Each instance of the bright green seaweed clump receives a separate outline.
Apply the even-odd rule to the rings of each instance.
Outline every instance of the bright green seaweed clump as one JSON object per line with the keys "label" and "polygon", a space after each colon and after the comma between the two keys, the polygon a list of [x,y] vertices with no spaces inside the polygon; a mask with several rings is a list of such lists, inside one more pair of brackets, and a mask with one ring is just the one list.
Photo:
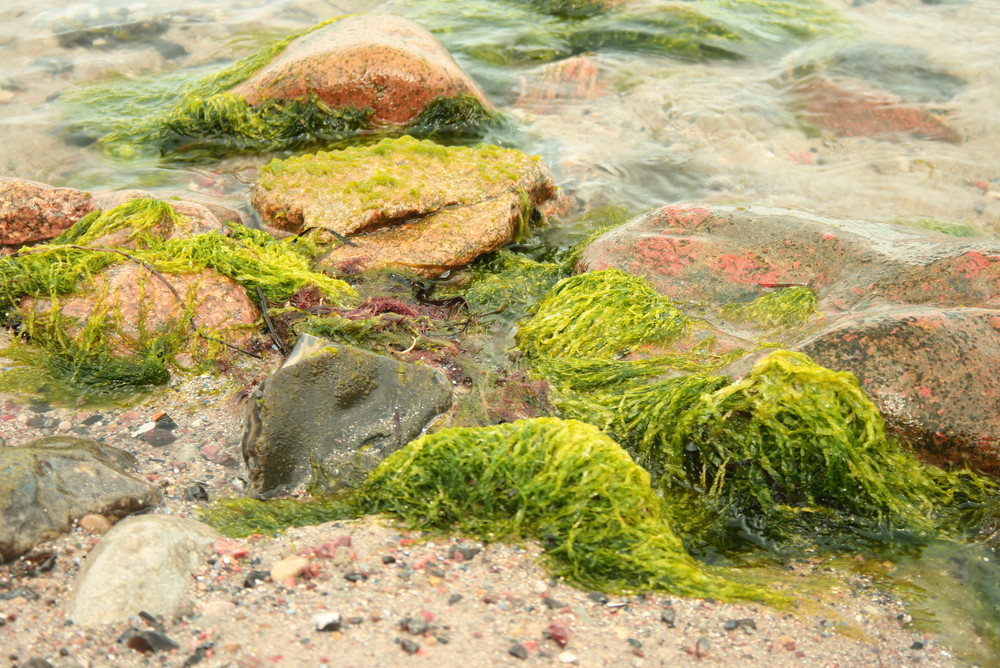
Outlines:
{"label": "bright green seaweed clump", "polygon": [[[282,302],[306,285],[317,287],[329,303],[343,305],[355,300],[356,292],[344,282],[310,269],[311,248],[299,239],[278,240],[263,232],[232,224],[223,232],[209,232],[190,236],[191,224],[164,201],[137,198],[108,211],[91,213],[51,242],[0,259],[0,301],[4,324],[17,329],[19,342],[3,354],[22,364],[3,376],[8,383],[29,392],[48,382],[54,391],[74,400],[109,400],[169,381],[169,370],[196,333],[208,346],[199,357],[211,359],[219,344],[219,332],[203,330],[195,320],[196,295],[175,295],[181,302],[181,316],[157,328],[147,326],[146,317],[154,305],[143,302],[144,287],[139,285],[137,322],[125,322],[113,306],[114,298],[94,277],[113,264],[136,263],[150,271],[147,281],[170,281],[170,275],[191,274],[210,269],[243,285],[256,300],[258,288],[269,301]],[[76,293],[92,293],[93,305],[84,321],[62,314],[63,301]]]}
{"label": "bright green seaweed clump", "polygon": [[552,418],[539,418],[489,427],[444,430],[418,439],[383,461],[360,491],[356,502],[363,511],[384,513],[424,529],[458,531],[488,540],[541,538],[555,573],[577,584],[603,590],[662,590],[682,595],[736,599],[766,599],[764,592],[708,574],[688,555],[666,521],[661,502],[649,484],[649,476],[617,444],[589,424]]}
{"label": "bright green seaweed clump", "polygon": [[851,374],[825,369],[798,352],[776,351],[758,361],[746,378],[732,383],[723,377],[694,375],[607,393],[595,393],[566,406],[568,415],[583,414],[621,440],[670,498],[693,495],[750,534],[783,541],[855,533],[886,540],[899,531],[929,537],[936,534],[948,507],[965,502],[982,502],[997,491],[994,484],[967,472],[950,473],[922,464],[886,435],[883,419]]}
{"label": "bright green seaweed clump", "polygon": [[725,318],[732,321],[752,323],[768,329],[785,328],[805,323],[811,317],[819,313],[817,296],[813,290],[805,286],[793,286],[773,291],[745,303],[729,304],[722,307],[720,314]]}
{"label": "bright green seaweed clump", "polygon": [[[272,43],[223,70],[205,75],[203,68],[141,79],[124,79],[87,87],[67,96],[71,130],[98,137],[106,152],[116,157],[131,158],[140,155],[169,157],[178,160],[202,160],[233,153],[258,153],[335,146],[377,131],[371,127],[372,108],[332,108],[314,96],[291,100],[269,99],[250,106],[242,97],[228,92],[265,66],[296,39],[343,18],[339,17]],[[479,137],[504,123],[504,118],[470,95],[432,100],[410,127],[380,129],[376,132],[453,138]]]}

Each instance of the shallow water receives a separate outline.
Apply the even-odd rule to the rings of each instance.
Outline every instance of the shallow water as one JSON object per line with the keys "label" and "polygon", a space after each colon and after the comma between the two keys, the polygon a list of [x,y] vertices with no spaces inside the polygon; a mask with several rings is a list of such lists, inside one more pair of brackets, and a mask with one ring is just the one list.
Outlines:
{"label": "shallow water", "polygon": [[[604,204],[639,212],[657,204],[695,200],[727,204],[781,205],[823,214],[882,221],[920,217],[962,222],[979,235],[996,236],[1000,230],[1000,0],[829,0],[827,5],[844,13],[851,25],[828,36],[802,44],[767,40],[746,50],[742,61],[694,62],[647,53],[606,50],[579,53],[558,75],[552,66],[527,57],[518,63],[490,64],[475,56],[492,41],[518,43],[523,17],[505,13],[511,24],[500,26],[487,4],[395,0],[251,0],[175,3],[102,0],[99,3],[8,0],[0,6],[0,174],[89,189],[139,187],[187,198],[208,197],[248,213],[245,195],[262,159],[245,157],[199,167],[112,161],[61,127],[59,95],[82,85],[115,76],[139,76],[235,59],[273,39],[347,12],[392,11],[424,21],[491,96],[496,104],[520,123],[519,133],[505,140],[542,155],[570,199],[572,216],[544,234],[551,243],[569,244],[587,230],[573,217]],[[951,142],[903,134],[840,137],[817,126],[815,116],[803,110],[800,91],[827,73],[852,91],[856,81],[918,106],[951,132]],[[944,611],[923,602],[939,627],[958,626],[969,657],[984,657],[957,617],[974,614],[954,603]],[[657,9],[659,0],[641,0],[633,4]],[[920,571],[908,561],[908,579]]]}

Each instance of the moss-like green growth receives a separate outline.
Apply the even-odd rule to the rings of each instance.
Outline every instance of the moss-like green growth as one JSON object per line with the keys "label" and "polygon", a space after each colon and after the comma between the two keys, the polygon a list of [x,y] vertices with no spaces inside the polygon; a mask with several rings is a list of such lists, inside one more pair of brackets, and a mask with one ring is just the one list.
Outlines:
{"label": "moss-like green growth", "polygon": [[528,311],[564,274],[562,264],[536,261],[524,255],[507,250],[500,250],[480,260],[471,267],[472,279],[471,285],[462,293],[472,313],[479,317],[497,316],[500,320],[509,323],[524,317]]}
{"label": "moss-like green growth", "polygon": [[[112,400],[116,396],[166,382],[177,354],[191,342],[194,331],[191,326],[195,305],[190,299],[181,304],[182,315],[164,328],[152,330],[144,325],[150,304],[139,304],[138,322],[125,324],[110,305],[109,295],[94,290],[94,276],[113,264],[132,262],[151,268],[169,280],[169,275],[197,273],[209,268],[244,285],[255,299],[258,287],[269,301],[282,302],[308,284],[316,287],[330,304],[344,305],[358,296],[347,283],[310,269],[311,247],[300,239],[278,240],[261,231],[230,224],[226,234],[215,232],[169,238],[175,232],[189,228],[189,222],[164,201],[137,198],[105,212],[92,212],[48,244],[36,246],[0,260],[0,299],[5,324],[17,327],[23,341],[4,354],[28,366],[9,371],[6,380],[27,393],[48,382],[54,391],[75,399]],[[68,295],[89,290],[94,293],[94,306],[85,322],[74,322],[61,314],[61,301]],[[21,308],[25,298],[49,301],[49,309]],[[216,348],[211,345],[202,357],[209,360]],[[216,333],[198,330],[209,341]]]}
{"label": "moss-like green growth", "polygon": [[416,527],[438,531],[452,530],[490,540],[540,538],[555,574],[579,585],[607,591],[660,590],[682,595],[720,598],[724,600],[771,598],[761,591],[708,574],[689,556],[665,519],[661,502],[649,484],[649,476],[615,443],[590,425],[546,417],[490,427],[471,429],[448,429],[420,438],[385,460],[373,473],[354,501],[363,511],[385,513]]}
{"label": "moss-like green growth", "polygon": [[349,519],[355,516],[356,509],[346,501],[335,499],[317,500],[277,499],[263,501],[251,498],[220,500],[199,511],[201,517],[227,537],[244,537],[256,534],[273,534],[295,526],[308,526],[333,521]]}
{"label": "moss-like green growth", "polygon": [[690,319],[641,279],[615,269],[608,269],[563,279],[539,302],[532,318],[521,326],[517,339],[521,349],[532,356],[610,359],[630,353],[644,343],[667,343],[683,335],[691,323]]}
{"label": "moss-like green growth", "polygon": [[[456,8],[454,4],[400,0],[393,9],[428,27],[450,51],[492,67],[554,61],[592,50],[617,50],[660,54],[686,60],[739,59],[816,37],[843,34],[849,30],[847,18],[816,0],[703,0],[698,2],[636,3],[607,3],[596,0],[515,0],[507,2],[469,1]],[[483,75],[496,78],[496,72]]]}
{"label": "moss-like green growth", "polygon": [[792,286],[773,291],[745,303],[728,304],[722,307],[720,314],[723,318],[737,322],[751,323],[769,329],[793,327],[807,322],[811,316],[819,315],[817,296],[813,290],[805,286]]}
{"label": "moss-like green growth", "polygon": [[746,378],[732,383],[723,377],[696,375],[592,395],[566,405],[568,414],[587,418],[621,440],[667,495],[693,493],[728,519],[745,523],[744,530],[772,539],[790,541],[800,534],[813,538],[827,534],[859,532],[885,540],[899,530],[927,537],[937,534],[945,508],[965,502],[981,502],[997,492],[995,484],[967,472],[950,473],[922,464],[887,436],[882,417],[851,374],[825,369],[798,352],[776,351],[758,361]]}
{"label": "moss-like green growth", "polygon": [[87,87],[65,97],[72,130],[96,136],[108,154],[125,159],[143,155],[161,156],[176,160],[197,161],[235,153],[259,153],[339,145],[369,134],[388,135],[409,134],[454,139],[478,138],[506,123],[502,115],[486,108],[478,99],[468,95],[432,100],[410,126],[374,128],[371,122],[373,109],[352,107],[332,108],[314,96],[291,100],[269,99],[254,105],[229,92],[272,61],[294,40],[345,17],[336,18],[272,43],[221,71],[205,74],[205,67],[150,78],[119,80]]}
{"label": "moss-like green growth", "polygon": [[915,228],[930,230],[958,237],[974,237],[983,236],[982,232],[978,230],[973,226],[965,222],[945,219],[941,219],[919,216],[897,218],[891,222]]}

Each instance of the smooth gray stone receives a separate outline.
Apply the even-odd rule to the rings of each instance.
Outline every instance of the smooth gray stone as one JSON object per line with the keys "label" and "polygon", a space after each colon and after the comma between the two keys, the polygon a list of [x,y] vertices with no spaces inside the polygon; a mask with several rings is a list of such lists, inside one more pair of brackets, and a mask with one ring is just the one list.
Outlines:
{"label": "smooth gray stone", "polygon": [[206,524],[193,520],[163,515],[146,515],[126,519],[112,528],[90,554],[75,581],[67,615],[76,625],[91,626],[120,622],[143,611],[167,617],[186,614],[191,611],[195,592],[192,574],[209,557],[209,548],[219,534]]}

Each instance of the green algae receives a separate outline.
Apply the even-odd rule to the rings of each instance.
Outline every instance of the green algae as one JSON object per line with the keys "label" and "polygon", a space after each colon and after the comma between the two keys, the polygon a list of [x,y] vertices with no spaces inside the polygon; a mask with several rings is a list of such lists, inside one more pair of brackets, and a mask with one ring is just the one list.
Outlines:
{"label": "green algae", "polygon": [[948,472],[921,463],[886,434],[883,419],[851,374],[832,371],[816,364],[803,354],[777,350],[758,361],[745,378],[731,383],[727,378],[698,374],[581,397],[564,405],[567,415],[590,420],[620,440],[650,473],[665,496],[694,494],[726,520],[741,523],[744,531],[779,542],[858,536],[890,541],[902,535],[927,538],[940,535],[947,508],[966,503],[982,502],[998,492],[994,483],[965,471]]}
{"label": "green algae", "polygon": [[693,322],[643,280],[615,269],[607,269],[563,279],[538,303],[531,318],[521,326],[517,338],[519,347],[529,355],[552,357],[579,357],[609,359],[622,356],[647,343],[667,343],[681,337]]}
{"label": "green algae", "polygon": [[851,28],[844,15],[815,0],[756,0],[749,2],[718,0],[666,2],[651,4],[622,3],[612,7],[597,1],[573,0],[489,2],[482,0],[463,3],[460,8],[450,3],[401,0],[393,4],[393,10],[422,24],[441,39],[450,52],[471,60],[471,71],[482,79],[499,80],[505,75],[491,68],[555,61],[589,51],[618,51],[660,54],[683,60],[739,59],[781,49],[816,37],[845,35]]}
{"label": "green algae", "polygon": [[138,79],[120,79],[85,87],[65,97],[69,131],[96,137],[107,155],[128,160],[145,154],[183,161],[199,161],[229,154],[271,152],[341,145],[377,136],[411,134],[453,140],[475,139],[505,126],[507,119],[471,95],[438,98],[428,103],[418,117],[408,126],[375,128],[372,124],[373,109],[348,106],[333,109],[315,96],[292,99],[267,99],[251,106],[244,99],[229,92],[277,57],[292,41],[346,17],[338,17],[272,43],[220,71],[211,72],[205,67]]}
{"label": "green algae", "polygon": [[815,315],[819,315],[817,296],[813,290],[805,286],[791,286],[767,293],[748,302],[729,304],[722,307],[720,314],[723,318],[737,322],[752,323],[767,329],[788,328],[803,324]]}
{"label": "green algae", "polygon": [[[354,300],[358,294],[344,282],[311,269],[310,260],[315,251],[301,239],[278,240],[263,232],[230,223],[225,233],[211,232],[170,239],[173,230],[190,230],[190,223],[166,202],[150,199],[135,199],[107,211],[91,213],[52,241],[0,259],[0,301],[5,325],[17,328],[20,340],[3,354],[21,365],[4,376],[11,386],[29,394],[48,384],[54,393],[80,401],[106,401],[167,382],[170,368],[180,369],[176,356],[200,334],[204,347],[198,356],[207,362],[219,353],[218,332],[204,330],[194,320],[194,294],[181,304],[182,314],[162,329],[147,329],[145,319],[152,306],[140,298],[138,322],[124,323],[120,314],[110,307],[106,292],[94,293],[94,307],[84,323],[61,315],[61,303],[67,296],[94,289],[94,276],[115,264],[134,262],[160,274],[143,280],[169,280],[169,275],[198,273],[208,268],[245,286],[255,298],[259,288],[267,300],[284,301],[306,285],[315,286],[330,303],[342,305]],[[50,304],[47,308],[21,307],[24,299]],[[127,245],[104,247],[112,237]]]}
{"label": "green algae", "polygon": [[455,531],[487,541],[537,539],[542,542],[552,573],[578,585],[605,591],[666,591],[677,595],[711,597],[722,600],[753,600],[776,603],[783,599],[762,589],[731,581],[700,566],[686,551],[666,519],[662,503],[650,485],[648,473],[634,463],[623,449],[589,424],[540,417],[491,427],[446,429],[420,438],[388,457],[352,496],[308,506],[285,501],[279,503],[244,500],[219,504],[202,512],[207,521],[223,531],[240,535],[275,530],[283,524],[315,523],[374,513],[388,515],[411,527],[433,531]]}
{"label": "green algae", "polygon": [[984,235],[972,225],[961,221],[942,219],[920,216],[913,216],[911,217],[901,217],[895,218],[892,222],[910,227],[929,230],[958,237],[978,237]]}

